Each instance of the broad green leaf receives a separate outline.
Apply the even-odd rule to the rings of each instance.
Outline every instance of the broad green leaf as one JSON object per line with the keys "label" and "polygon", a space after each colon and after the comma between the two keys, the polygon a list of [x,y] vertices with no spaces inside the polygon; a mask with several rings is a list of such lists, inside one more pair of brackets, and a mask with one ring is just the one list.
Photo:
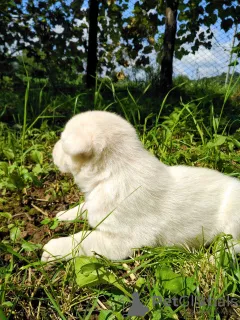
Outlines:
{"label": "broad green leaf", "polygon": [[103,264],[101,264],[100,260],[94,257],[87,257],[83,256],[77,258],[75,264],[76,281],[79,286],[81,287],[88,286],[92,286],[106,283],[111,284],[118,288],[120,290],[126,295],[130,297],[131,297],[131,294],[127,292],[125,288],[121,285],[115,275],[108,270],[106,268]]}
{"label": "broad green leaf", "polygon": [[51,219],[50,218],[46,218],[40,222],[42,223],[40,224],[46,225],[50,223],[51,221]]}
{"label": "broad green leaf", "polygon": [[81,287],[95,285],[106,282],[108,283],[112,283],[116,281],[115,276],[108,271],[105,270],[102,264],[100,264],[98,259],[94,257],[80,257],[76,259],[75,268],[77,284]]}
{"label": "broad green leaf", "polygon": [[53,221],[53,223],[50,228],[51,230],[56,229],[59,224],[59,220],[55,218]]}
{"label": "broad green leaf", "polygon": [[10,229],[10,238],[13,242],[17,241],[20,237],[21,235],[21,231],[19,227],[16,226]]}
{"label": "broad green leaf", "polygon": [[38,164],[42,164],[43,162],[43,153],[37,150],[33,150],[31,153],[31,158],[34,162]]}
{"label": "broad green leaf", "polygon": [[222,20],[221,24],[221,28],[226,32],[231,28],[234,22],[232,18],[226,18]]}
{"label": "broad green leaf", "polygon": [[6,212],[0,212],[0,217],[3,217],[7,219],[11,219],[12,217],[12,215],[10,213]]}
{"label": "broad green leaf", "polygon": [[184,277],[174,272],[169,268],[167,267],[163,267],[165,268],[160,268],[156,270],[156,276],[160,281],[161,285],[163,286],[165,290],[169,291],[173,294],[188,294],[188,295],[195,290],[196,286],[194,284],[194,278],[188,277]]}
{"label": "broad green leaf", "polygon": [[153,51],[153,47],[149,45],[150,46],[145,46],[143,50],[144,55],[145,54],[148,54],[152,52]]}
{"label": "broad green leaf", "polygon": [[14,159],[14,153],[12,149],[10,148],[4,148],[3,151],[4,154],[8,160],[10,160]]}
{"label": "broad green leaf", "polygon": [[216,135],[215,141],[216,142],[214,142],[216,146],[219,146],[225,143],[227,137],[226,136],[218,135],[217,137]]}
{"label": "broad green leaf", "polygon": [[[6,301],[2,303],[2,306],[12,307],[13,305],[14,304],[10,301]],[[1,316],[0,319],[2,320]]]}
{"label": "broad green leaf", "polygon": [[140,276],[137,280],[135,285],[138,289],[142,287],[146,282],[145,278],[141,277]]}
{"label": "broad green leaf", "polygon": [[218,135],[215,136],[213,141],[209,141],[206,146],[209,148],[211,148],[223,145],[225,142],[227,138],[226,136]]}
{"label": "broad green leaf", "polygon": [[22,245],[22,249],[26,251],[30,251],[29,252],[37,250],[41,248],[42,246],[40,244],[36,244],[25,241],[23,241]]}
{"label": "broad green leaf", "polygon": [[25,187],[25,183],[22,178],[20,174],[17,172],[13,172],[10,176],[9,180],[10,184],[11,184],[16,188],[20,190],[21,189]]}
{"label": "broad green leaf", "polygon": [[42,169],[41,165],[38,163],[37,163],[32,170],[32,172],[36,175],[40,175],[38,174],[42,173],[43,170]]}
{"label": "broad green leaf", "polygon": [[114,320],[115,318],[115,317],[112,313],[112,311],[108,310],[101,310],[98,317],[99,320]]}
{"label": "broad green leaf", "polygon": [[125,304],[129,302],[128,296],[127,298],[126,295],[120,294],[112,294],[109,298],[107,302],[107,303],[112,311],[117,312],[121,311],[124,307]]}
{"label": "broad green leaf", "polygon": [[6,162],[0,162],[0,170],[2,170],[5,174],[7,177],[8,173],[8,163]]}
{"label": "broad green leaf", "polygon": [[240,148],[240,143],[237,139],[233,138],[232,141],[236,147]]}

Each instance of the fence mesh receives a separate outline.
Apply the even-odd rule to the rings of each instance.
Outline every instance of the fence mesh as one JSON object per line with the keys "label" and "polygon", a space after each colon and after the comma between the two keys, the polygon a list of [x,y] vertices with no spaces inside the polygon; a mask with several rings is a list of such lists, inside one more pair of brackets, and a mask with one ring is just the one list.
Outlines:
{"label": "fence mesh", "polygon": [[[216,76],[223,75],[223,79],[222,80],[227,82],[230,75],[234,72],[240,73],[240,67],[237,63],[237,54],[231,53],[236,41],[235,34],[240,31],[238,26],[233,26],[233,28],[227,32],[221,29],[219,20],[217,23],[211,27],[214,36],[211,41],[212,47],[211,49],[207,49],[201,46],[198,51],[194,54],[189,54],[185,56],[180,60],[174,58],[174,75],[187,75],[191,79],[200,79],[206,77],[212,77]],[[232,67],[228,65],[233,64]]]}
{"label": "fence mesh", "polygon": [[[233,24],[232,28],[226,32],[221,28],[221,21],[218,19],[216,23],[210,27],[214,37],[211,40],[211,49],[208,49],[203,46],[200,46],[197,52],[187,54],[180,59],[174,58],[173,67],[174,76],[182,75],[192,79],[200,79],[208,77],[222,76],[220,81],[225,82],[229,81],[229,76],[233,73],[240,73],[240,64],[238,64],[239,58],[238,60],[237,54],[232,53],[232,49],[236,44],[236,39],[235,35],[240,31],[240,25]],[[135,1],[128,1],[128,7],[123,13],[123,17],[133,16]],[[160,26],[158,29],[158,33],[157,37],[163,37],[165,26]],[[150,60],[153,66],[155,64],[157,52],[153,52],[151,55]],[[202,26],[199,33],[203,31],[204,33],[207,28]],[[191,47],[191,43],[185,45],[186,50]]]}
{"label": "fence mesh", "polygon": [[[48,1],[14,0],[11,15],[3,14],[2,31],[0,37],[0,58],[2,58],[0,74],[12,76],[15,72],[14,58],[21,67],[21,60],[16,59],[17,55],[24,55],[35,58],[38,63],[37,69],[39,79],[42,71],[56,86],[63,81],[63,70],[70,79],[86,73],[87,49],[89,25],[89,6],[90,0],[79,1],[75,0],[62,1],[58,0]],[[102,16],[99,15],[98,44],[99,75],[111,75],[111,71],[122,71],[132,79],[145,78],[158,75],[163,38],[165,29],[164,22],[164,15],[156,13],[165,11],[164,1],[130,0],[108,0],[99,2],[100,11]],[[234,47],[239,44],[240,36],[240,25],[235,25],[237,7],[231,6],[235,21],[229,18],[232,22],[231,27],[226,33],[221,26],[223,22],[219,19],[210,26],[212,34],[211,47],[201,45],[195,53],[191,53],[192,43],[186,42],[181,45],[188,52],[179,59],[178,50],[179,46],[176,46],[176,53],[173,63],[173,76],[183,75],[191,79],[220,76],[222,82],[227,82],[231,74],[240,72],[240,64],[235,63],[238,59],[237,54],[231,52]],[[180,15],[196,2],[184,0],[178,2],[186,7],[178,11]],[[201,25],[198,31],[199,21],[195,37],[201,38],[202,34],[209,32],[208,27]],[[178,29],[182,27],[186,21],[193,21],[192,17],[185,20],[179,18]],[[213,6],[216,2],[202,0],[202,9],[207,2]],[[156,7],[159,3],[163,3],[163,7],[157,11]],[[180,36],[175,42],[180,43]],[[146,63],[146,56],[150,62]],[[210,14],[208,19],[213,19]],[[190,32],[187,28],[184,32]],[[146,66],[151,67],[146,70]],[[47,57],[44,61],[43,57]]]}

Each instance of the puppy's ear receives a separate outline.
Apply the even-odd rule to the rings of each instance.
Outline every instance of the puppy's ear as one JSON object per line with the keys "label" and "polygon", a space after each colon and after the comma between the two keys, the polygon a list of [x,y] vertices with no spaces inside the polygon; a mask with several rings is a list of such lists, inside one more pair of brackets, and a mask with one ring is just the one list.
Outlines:
{"label": "puppy's ear", "polygon": [[62,144],[62,145],[64,152],[71,156],[75,156],[79,155],[86,156],[90,156],[94,153],[100,155],[104,148],[105,148],[105,144],[106,144],[103,136],[98,136],[97,139],[93,139],[91,134],[86,132],[85,133],[81,132],[81,134],[71,133],[66,135],[63,131],[61,138]]}
{"label": "puppy's ear", "polygon": [[76,134],[73,133],[65,135],[64,132],[61,137],[62,145],[64,152],[71,156],[84,155],[88,156],[89,154],[90,156],[93,150],[93,145],[91,137],[86,135],[83,136],[82,133],[80,136]]}

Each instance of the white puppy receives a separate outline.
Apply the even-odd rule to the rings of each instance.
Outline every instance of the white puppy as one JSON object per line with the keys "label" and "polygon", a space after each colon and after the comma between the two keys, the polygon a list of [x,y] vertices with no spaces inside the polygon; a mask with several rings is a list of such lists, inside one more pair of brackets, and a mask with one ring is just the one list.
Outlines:
{"label": "white puppy", "polygon": [[86,233],[80,232],[71,236],[51,240],[44,246],[43,261],[49,261],[57,258],[66,259],[79,255],[91,255],[95,252],[112,260],[123,259],[132,254],[132,249],[147,246],[167,246],[181,244],[194,246],[211,241],[220,232],[232,235],[235,240],[240,239],[240,181],[210,169],[182,166],[167,166],[145,150],[139,139],[133,126],[116,114],[102,111],[91,111],[76,115],[67,123],[60,140],[56,144],[53,151],[54,162],[62,172],[70,172],[74,177],[76,183],[85,196],[85,203],[64,213],[60,212],[58,216],[59,220],[71,220],[76,218],[79,211],[87,209],[89,224],[94,230]]}

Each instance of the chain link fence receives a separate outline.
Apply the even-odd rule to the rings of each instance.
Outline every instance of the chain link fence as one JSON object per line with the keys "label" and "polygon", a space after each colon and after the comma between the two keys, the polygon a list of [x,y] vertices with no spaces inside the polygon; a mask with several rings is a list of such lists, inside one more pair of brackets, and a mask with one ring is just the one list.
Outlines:
{"label": "chain link fence", "polygon": [[[62,61],[66,66],[66,78],[70,73],[68,69],[72,69],[73,76],[86,72],[86,61],[89,24],[88,19],[89,0],[84,0],[80,9],[78,1],[68,0],[65,7],[61,7],[57,0],[55,4],[59,11],[48,8],[44,12],[48,19],[40,15],[42,9],[40,5],[44,6],[44,2],[39,0],[39,7],[32,7],[32,12],[36,10],[34,18],[26,19],[25,16],[31,17],[31,11],[27,12],[27,0],[22,1],[23,10],[19,16],[12,16],[13,20],[5,26],[11,31],[5,32],[6,46],[0,45],[0,53],[5,59],[1,64],[2,73],[11,76],[17,70],[9,58],[9,71],[5,66],[5,61],[10,56],[14,58],[21,55],[25,48],[33,57],[38,57],[39,65],[43,60],[39,53],[43,51],[42,56],[49,56],[47,69],[52,72],[45,71],[46,65],[42,65],[38,70],[35,65],[32,69],[36,69],[35,75],[45,72],[50,79],[52,74],[52,82],[56,81],[54,72],[61,75],[63,71],[62,65],[58,65],[59,69],[55,72],[57,62]],[[163,15],[160,16],[161,22],[156,31],[156,9],[150,7],[154,1],[121,0],[107,0],[109,7],[102,3],[104,14],[99,21],[99,52],[103,52],[101,61],[101,54],[99,53],[100,76],[107,74],[123,71],[130,79],[139,79],[146,80],[148,76],[159,75],[159,65],[156,61],[161,52],[163,37],[165,29]],[[193,79],[198,79],[220,76],[223,83],[227,83],[232,73],[240,73],[240,65],[236,54],[231,51],[237,43],[236,34],[240,35],[240,25],[232,25],[231,29],[226,32],[221,28],[221,21],[219,20],[210,27],[213,35],[210,50],[201,45],[196,52],[186,54],[180,59],[174,58],[173,65],[173,73],[175,77],[181,75]],[[150,62],[148,66],[150,70],[149,74],[135,60],[128,57],[133,46],[126,50],[126,36],[123,41],[126,26],[133,29],[127,35],[131,38],[131,32],[137,34],[136,42],[142,44],[134,53],[141,55],[145,47],[151,47],[144,55],[148,57]],[[144,19],[151,20],[151,14],[154,21],[151,26],[154,25],[152,33],[147,31],[141,39],[137,29]],[[108,9],[118,3],[121,19],[114,18],[114,11]],[[184,43],[183,46],[187,52],[191,52],[192,43]],[[196,36],[207,32],[208,28],[202,25]],[[116,57],[121,45],[125,41],[121,56]],[[138,24],[134,25],[136,10],[138,10]],[[14,37],[21,38],[18,44],[20,48],[16,47],[17,40],[13,41]],[[30,35],[26,34],[25,25],[29,28]],[[184,22],[179,20],[178,28]],[[151,46],[157,47],[156,51],[152,50]],[[116,37],[117,41],[113,42],[111,38]],[[60,19],[62,13],[65,20]],[[112,19],[113,24],[107,23]],[[20,25],[20,30],[15,26]],[[104,64],[104,59],[109,61]],[[112,17],[108,13],[112,11]],[[18,20],[23,22],[16,24]],[[122,37],[122,43],[118,38]],[[20,59],[17,64],[21,65]],[[122,60],[121,64],[116,62]],[[144,6],[148,2],[148,7]],[[133,38],[128,42],[133,42]],[[122,57],[127,51],[126,56]],[[111,43],[113,43],[111,52]],[[146,23],[143,28],[149,23]]]}
{"label": "chain link fence", "polygon": [[227,32],[221,29],[219,20],[217,23],[210,28],[213,33],[212,44],[212,49],[207,49],[201,46],[198,51],[194,54],[191,53],[185,56],[180,60],[174,58],[174,75],[185,75],[192,79],[201,79],[206,77],[210,77],[221,76],[224,78],[221,80],[227,83],[231,74],[235,72],[236,73],[240,73],[240,65],[236,63],[238,63],[238,59],[236,54],[232,53],[232,50],[235,45],[235,37],[236,33],[240,31],[240,26],[234,25],[232,29]]}
{"label": "chain link fence", "polygon": [[[240,25],[235,25],[226,33],[221,27],[221,22],[219,19],[216,23],[210,27],[214,37],[211,40],[211,49],[200,46],[197,52],[187,54],[180,59],[174,58],[173,67],[173,73],[174,77],[181,75],[186,76],[190,79],[198,79],[221,76],[221,82],[227,83],[231,74],[236,73],[240,73],[240,64],[237,64],[239,60],[236,53],[232,53],[232,50],[236,43],[236,39],[235,35],[240,31]],[[137,1],[133,0],[128,2],[127,1],[128,8],[124,11],[123,16],[128,17],[133,16],[134,6]],[[150,61],[153,68],[157,68],[156,60],[157,52],[152,52],[150,56]],[[163,36],[165,27],[161,25],[158,29],[158,33],[155,37],[159,38]],[[191,42],[184,45],[187,50],[191,48]],[[206,32],[207,28],[202,26],[199,32]],[[131,70],[125,70],[127,74],[131,77]],[[117,67],[118,71],[125,68]]]}

